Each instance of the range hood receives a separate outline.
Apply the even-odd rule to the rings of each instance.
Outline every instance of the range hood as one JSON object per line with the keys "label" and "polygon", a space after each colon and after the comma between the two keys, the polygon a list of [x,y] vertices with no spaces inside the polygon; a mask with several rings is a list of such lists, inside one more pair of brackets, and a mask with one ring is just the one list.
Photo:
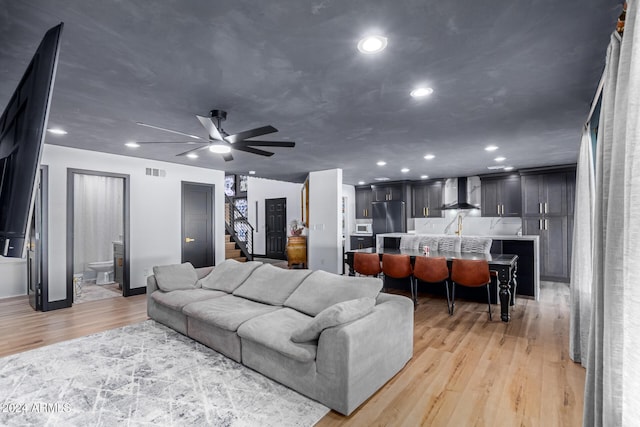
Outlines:
{"label": "range hood", "polygon": [[458,197],[457,202],[448,205],[444,205],[442,209],[454,210],[452,209],[462,210],[479,209],[479,207],[471,204],[467,202],[467,177],[459,177],[458,180],[457,189]]}

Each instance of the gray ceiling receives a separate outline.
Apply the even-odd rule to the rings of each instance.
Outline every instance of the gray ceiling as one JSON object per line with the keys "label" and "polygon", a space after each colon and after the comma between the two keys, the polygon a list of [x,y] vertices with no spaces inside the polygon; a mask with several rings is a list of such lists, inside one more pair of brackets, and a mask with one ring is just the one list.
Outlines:
{"label": "gray ceiling", "polygon": [[[583,124],[605,63],[606,46],[621,8],[617,1],[593,0],[475,0],[453,1],[411,0],[224,1],[0,0],[0,109],[5,106],[45,31],[62,20],[65,25],[49,126],[64,127],[68,136],[47,136],[47,143],[187,164],[239,173],[255,170],[258,176],[299,182],[309,171],[342,168],[345,183],[354,184],[383,176],[393,179],[418,179],[423,173],[435,178],[487,173],[497,155],[505,156],[509,165],[519,168],[575,162]],[[129,149],[123,145],[128,141],[181,141],[184,137],[135,125],[140,121],[203,136],[207,134],[194,115],[206,115],[213,107],[229,111],[223,126],[229,134],[271,123],[280,131],[262,139],[297,141],[295,149],[278,148],[270,159],[244,153],[234,153],[235,160],[227,163],[218,155],[206,152],[195,161],[174,156],[190,147],[168,144]],[[372,31],[388,37],[388,48],[378,55],[363,55],[356,50],[358,39]],[[409,92],[420,84],[433,87],[434,95],[420,101],[410,97]],[[495,154],[482,150],[489,143],[501,147]],[[433,161],[422,159],[429,152],[437,156]],[[377,160],[387,160],[384,167],[375,166]],[[402,166],[412,170],[401,174]]]}

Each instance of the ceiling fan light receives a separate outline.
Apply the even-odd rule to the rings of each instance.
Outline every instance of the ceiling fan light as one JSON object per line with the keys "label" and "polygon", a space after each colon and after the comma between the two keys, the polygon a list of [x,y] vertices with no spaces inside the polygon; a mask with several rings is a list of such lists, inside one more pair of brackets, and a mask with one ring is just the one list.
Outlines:
{"label": "ceiling fan light", "polygon": [[208,148],[210,152],[221,154],[229,153],[232,149],[228,146],[223,144],[211,144]]}

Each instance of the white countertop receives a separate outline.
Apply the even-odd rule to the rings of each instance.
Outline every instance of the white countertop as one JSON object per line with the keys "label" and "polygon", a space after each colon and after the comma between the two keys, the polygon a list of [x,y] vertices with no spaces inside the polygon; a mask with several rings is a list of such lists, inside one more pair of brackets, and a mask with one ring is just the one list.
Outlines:
{"label": "white countertop", "polygon": [[[495,240],[516,240],[529,241],[533,240],[538,241],[539,239],[539,235],[524,235],[520,236],[516,235],[478,235],[464,234],[460,237],[484,237],[491,238]],[[376,236],[389,237],[401,237],[408,234],[412,235],[416,235],[415,231],[413,229],[407,233],[391,233],[379,234]],[[453,234],[431,234],[434,236],[446,236],[453,237],[457,235]],[[420,233],[420,235],[432,235],[427,233]]]}

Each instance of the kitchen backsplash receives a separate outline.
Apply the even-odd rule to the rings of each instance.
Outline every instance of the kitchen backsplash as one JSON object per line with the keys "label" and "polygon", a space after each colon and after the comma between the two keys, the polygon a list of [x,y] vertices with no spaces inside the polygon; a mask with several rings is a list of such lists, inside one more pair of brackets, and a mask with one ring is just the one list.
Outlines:
{"label": "kitchen backsplash", "polygon": [[461,211],[445,210],[445,216],[442,218],[418,218],[414,219],[414,228],[416,233],[425,234],[454,234],[457,229],[457,215],[459,211],[463,216],[463,228],[462,235],[516,235],[522,231],[522,220],[518,217],[481,217],[480,210]]}

